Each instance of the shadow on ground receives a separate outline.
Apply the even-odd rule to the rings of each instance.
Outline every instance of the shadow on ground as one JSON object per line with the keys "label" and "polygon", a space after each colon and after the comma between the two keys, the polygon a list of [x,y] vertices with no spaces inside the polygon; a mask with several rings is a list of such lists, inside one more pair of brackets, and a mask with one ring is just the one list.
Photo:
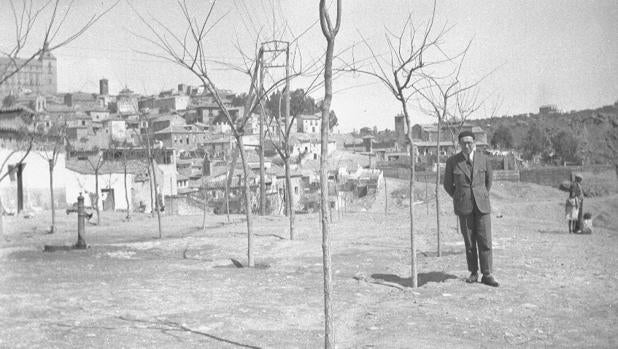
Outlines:
{"label": "shadow on ground", "polygon": [[[418,288],[430,282],[443,282],[449,279],[454,279],[458,278],[454,275],[441,272],[430,272],[426,273],[418,273]],[[399,284],[404,287],[412,287],[412,283],[410,278],[402,278],[396,275],[390,274],[372,274],[372,278],[377,280],[381,280],[386,282]]]}
{"label": "shadow on ground", "polygon": [[[441,256],[447,256],[456,255],[460,255],[465,253],[465,251],[463,248],[459,250],[453,250],[443,251],[441,252]],[[426,257],[437,257],[437,252],[418,252],[421,254]]]}
{"label": "shadow on ground", "polygon": [[552,234],[567,235],[568,233],[568,231],[564,230],[539,230],[538,232],[542,234]]}

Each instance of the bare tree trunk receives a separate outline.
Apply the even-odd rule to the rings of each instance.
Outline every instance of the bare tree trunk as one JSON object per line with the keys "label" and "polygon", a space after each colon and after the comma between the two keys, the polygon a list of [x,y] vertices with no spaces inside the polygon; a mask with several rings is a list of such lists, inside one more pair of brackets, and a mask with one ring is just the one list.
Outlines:
{"label": "bare tree trunk", "polygon": [[425,187],[425,194],[426,210],[426,214],[429,215],[429,206],[428,189],[428,179],[426,173],[424,177]]}
{"label": "bare tree trunk", "polygon": [[415,153],[414,146],[411,139],[411,134],[409,135],[410,141],[410,166],[411,164],[410,173],[409,193],[410,199],[409,207],[410,221],[410,232],[411,254],[411,279],[412,287],[414,288],[418,287],[417,257],[416,256],[415,234],[414,231],[414,205],[415,195],[414,191],[415,175]]}
{"label": "bare tree trunk", "polygon": [[244,173],[244,195],[245,209],[247,224],[248,245],[247,249],[248,267],[254,267],[253,246],[253,227],[251,207],[251,202],[250,198],[251,196],[249,180],[249,170],[245,151],[242,136],[239,136],[237,139],[238,146]]}
{"label": "bare tree trunk", "polygon": [[409,145],[410,163],[409,195],[410,199],[409,205],[410,223],[410,235],[411,257],[411,274],[410,276],[413,289],[414,288],[418,287],[417,259],[416,254],[415,236],[414,227],[414,203],[415,197],[414,193],[415,173],[415,150],[413,141],[411,124],[406,103],[401,103],[406,121],[407,129],[407,137]]}
{"label": "bare tree trunk", "polygon": [[[260,173],[259,171],[260,179],[260,202],[259,200],[260,208],[260,215],[262,216],[266,215],[266,198],[265,181],[264,158],[264,112],[263,108],[260,108],[259,121],[259,157]],[[260,63],[259,85],[258,96],[263,95],[263,79],[264,71],[263,62]],[[260,59],[263,60],[263,56],[260,55]]]}
{"label": "bare tree trunk", "polygon": [[162,226],[161,221],[159,195],[157,185],[156,168],[156,164],[152,150],[152,147],[150,137],[150,129],[148,129],[146,134],[147,140],[147,147],[149,166],[152,173],[152,189],[153,187],[155,205],[154,207],[157,215],[159,239],[162,238]]}
{"label": "bare tree trunk", "polygon": [[56,231],[55,224],[55,203],[54,196],[53,181],[54,159],[49,159],[48,161],[49,167],[49,171],[50,179],[49,177],[50,187],[50,193],[51,221],[51,225],[49,233],[52,234]]}
{"label": "bare tree trunk", "polygon": [[385,216],[389,215],[388,214],[388,195],[387,184],[386,177],[383,171],[384,188],[385,194]]}
{"label": "bare tree trunk", "polygon": [[203,175],[202,178],[202,189],[203,199],[203,213],[202,230],[205,230],[206,228],[206,218],[207,206],[207,202],[206,198],[207,196],[207,192],[205,184],[203,179],[204,177]]}
{"label": "bare tree trunk", "polygon": [[290,240],[294,240],[295,236],[295,232],[294,228],[295,222],[294,192],[292,186],[290,166],[289,161],[289,157],[284,158],[284,164],[286,180],[286,189],[287,195],[286,206],[287,214],[289,218],[289,228]]}
{"label": "bare tree trunk", "polygon": [[124,174],[123,172],[124,178],[124,189],[125,199],[127,207],[127,211],[126,218],[128,220],[130,220],[130,209],[131,211],[130,203],[128,195],[127,178],[127,167],[126,160],[125,158]]}
{"label": "bare tree trunk", "polygon": [[99,170],[98,167],[95,171],[95,208],[97,215],[97,225],[100,225],[100,217],[99,198]]}
{"label": "bare tree trunk", "polygon": [[325,0],[320,0],[319,7],[320,23],[322,32],[327,42],[324,70],[324,88],[325,92],[321,114],[321,147],[320,170],[320,187],[321,191],[320,200],[320,214],[322,233],[323,269],[324,286],[325,348],[330,349],[335,347],[334,321],[332,311],[332,303],[331,298],[332,292],[331,241],[329,229],[328,214],[329,205],[328,200],[328,176],[327,171],[329,127],[329,117],[333,91],[332,82],[332,70],[333,56],[336,36],[340,27],[341,19],[341,0],[337,0],[336,14],[336,25],[333,27],[326,5]]}
{"label": "bare tree trunk", "polygon": [[[266,215],[266,198],[265,181],[264,158],[264,152],[263,145],[264,143],[262,126],[262,121],[260,121],[260,139],[259,152],[260,174],[260,215]],[[262,119],[261,115],[259,119]]]}
{"label": "bare tree trunk", "polygon": [[283,151],[284,156],[283,158],[285,170],[287,198],[287,209],[289,220],[289,228],[290,240],[294,240],[295,236],[295,216],[294,193],[292,186],[290,164],[289,134],[290,122],[290,89],[289,66],[289,43],[286,49],[286,65],[285,72],[286,76],[285,91],[285,104],[284,125],[285,129],[284,134],[284,140],[283,144],[285,148]]}
{"label": "bare tree trunk", "polygon": [[437,256],[441,258],[441,240],[440,217],[439,190],[440,186],[440,144],[441,128],[442,124],[441,122],[441,118],[438,119],[437,138],[437,159],[436,176],[435,191],[436,213],[436,217],[437,239]]}
{"label": "bare tree trunk", "polygon": [[[230,211],[229,202],[230,188],[234,174],[235,170],[236,163],[238,156],[238,149],[239,148],[235,149],[232,155],[232,158],[228,172],[226,180],[225,191],[225,206],[227,217],[227,221],[230,222]],[[239,185],[240,187],[240,182]]]}
{"label": "bare tree trunk", "polygon": [[154,209],[155,209],[154,196],[153,178],[151,168],[150,159],[148,159],[148,165],[147,165],[149,176],[149,184],[150,194],[151,212],[151,216],[153,219],[155,214]]}
{"label": "bare tree trunk", "polygon": [[155,209],[157,217],[158,225],[158,233],[159,233],[158,237],[162,239],[162,228],[160,210],[160,203],[158,190],[157,185],[156,169],[155,165],[155,161],[152,157],[151,160],[151,167],[152,173],[153,185],[155,200]]}

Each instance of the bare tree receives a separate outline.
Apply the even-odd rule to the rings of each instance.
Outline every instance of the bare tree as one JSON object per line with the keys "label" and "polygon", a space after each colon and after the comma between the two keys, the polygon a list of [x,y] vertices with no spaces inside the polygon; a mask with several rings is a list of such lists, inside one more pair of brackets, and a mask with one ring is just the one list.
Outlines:
{"label": "bare tree", "polygon": [[99,178],[100,172],[106,161],[104,152],[96,147],[91,151],[88,152],[90,153],[87,157],[87,162],[90,166],[94,174],[95,178],[95,187],[94,204],[95,210],[97,214],[97,225],[101,224],[100,223],[100,218],[99,195]]}
{"label": "bare tree", "polygon": [[[67,45],[78,38],[88,30],[102,17],[115,7],[119,0],[114,3],[100,13],[95,13],[86,19],[85,23],[72,32],[62,33],[66,23],[74,21],[74,17],[81,17],[81,15],[72,15],[73,1],[51,0],[45,1],[42,5],[38,6],[39,1],[31,0],[22,0],[21,4],[16,4],[14,0],[9,0],[9,8],[14,21],[13,26],[15,31],[14,36],[14,43],[8,51],[0,52],[0,57],[4,57],[9,62],[0,73],[0,86],[33,61],[57,49]],[[35,50],[26,57],[20,58],[25,48],[35,44]],[[32,37],[42,30],[44,34],[42,38]],[[39,39],[39,43],[33,43]]]}
{"label": "bare tree", "polygon": [[[444,27],[438,31],[434,31],[435,8],[435,1],[432,14],[428,22],[423,26],[415,27],[410,14],[405,20],[401,31],[394,33],[387,30],[386,39],[388,53],[385,55],[377,54],[368,41],[363,37],[363,42],[369,51],[372,58],[371,65],[366,68],[351,65],[345,70],[366,74],[380,81],[400,104],[405,121],[406,137],[410,160],[409,199],[411,260],[410,263],[411,271],[410,275],[412,288],[418,286],[416,249],[414,223],[414,203],[415,197],[414,192],[415,174],[416,152],[412,135],[412,120],[409,110],[408,104],[412,98],[416,97],[419,89],[418,85],[426,79],[423,70],[445,62],[440,46],[441,41],[447,31]],[[428,59],[433,56],[437,56],[432,60]]]}
{"label": "bare tree", "polygon": [[207,36],[222,18],[214,19],[213,12],[217,1],[211,2],[206,16],[198,19],[192,15],[193,12],[183,0],[178,2],[183,17],[186,21],[186,29],[182,35],[178,35],[165,25],[155,19],[153,24],[138,14],[144,25],[148,27],[154,38],[137,35],[162,50],[162,54],[155,54],[147,52],[142,53],[160,58],[178,65],[198,78],[208,93],[213,96],[215,102],[223,114],[237,143],[244,174],[244,206],[247,224],[248,240],[247,258],[249,267],[254,267],[253,246],[253,221],[251,209],[250,172],[247,161],[247,155],[244,143],[245,128],[256,107],[263,96],[260,92],[258,82],[260,67],[257,62],[261,61],[262,50],[255,50],[252,60],[245,72],[250,76],[250,84],[248,89],[247,98],[242,115],[238,117],[232,116],[227,105],[223,102],[216,84],[210,75],[209,68],[213,63],[207,56],[205,47]]}
{"label": "bare tree", "polygon": [[322,104],[321,131],[320,188],[321,186],[320,204],[322,236],[323,264],[324,290],[325,334],[325,348],[334,348],[335,344],[335,339],[331,300],[332,288],[332,277],[329,224],[328,219],[328,211],[329,207],[328,196],[328,177],[327,168],[330,108],[332,99],[333,89],[332,85],[333,73],[333,62],[335,39],[340,29],[342,13],[342,4],[341,0],[337,0],[336,5],[336,18],[333,26],[325,0],[320,0],[319,5],[319,14],[321,31],[327,42],[324,69],[324,99]]}
{"label": "bare tree", "polygon": [[[11,151],[4,159],[0,165],[0,182],[1,182],[14,171],[20,171],[26,158],[27,158],[33,148],[36,136],[36,133],[34,127],[35,113],[25,107],[19,110],[20,114],[16,116],[22,120],[22,124],[14,130],[14,134],[16,142]],[[4,217],[5,209],[0,199],[0,236],[4,236]],[[15,156],[18,156],[17,161],[13,166],[7,166],[8,162]]]}
{"label": "bare tree", "polygon": [[206,165],[206,161],[209,157],[208,152],[204,151],[204,155],[202,161],[202,171],[201,182],[202,190],[203,208],[202,206],[203,212],[202,226],[201,228],[204,232],[206,229],[207,207],[208,207],[207,202],[207,189],[205,183],[205,179],[207,171],[205,167]]}
{"label": "bare tree", "polygon": [[123,171],[123,185],[125,201],[127,209],[125,218],[128,222],[131,218],[130,214],[131,208],[131,203],[129,199],[128,192],[128,180],[129,165],[133,160],[132,156],[128,155],[129,150],[133,148],[131,144],[125,140],[123,141],[112,140],[110,143],[111,146],[111,150],[114,150],[114,161],[119,161],[122,167]]}
{"label": "bare tree", "polygon": [[[276,112],[270,117],[267,130],[267,134],[273,146],[283,163],[285,172],[285,195],[286,213],[289,219],[289,228],[290,240],[294,240],[295,236],[295,218],[294,195],[291,178],[291,168],[292,146],[291,139],[292,131],[297,115],[290,115],[290,104],[289,81],[286,84],[283,95],[277,94],[279,105]],[[323,84],[313,79],[306,90],[303,90],[303,98]],[[282,108],[285,114],[280,116]],[[280,107],[283,101],[284,108]],[[260,108],[264,109],[263,103]]]}
{"label": "bare tree", "polygon": [[[158,237],[162,239],[162,227],[161,216],[160,212],[162,203],[159,197],[158,185],[157,178],[157,170],[158,168],[156,164],[155,153],[153,150],[152,139],[152,130],[150,126],[150,122],[146,121],[141,123],[145,126],[144,139],[143,141],[146,145],[148,163],[148,167],[150,174],[149,180],[151,185],[151,198],[154,194],[154,206],[151,205],[151,209],[155,212],[157,216],[158,228]],[[145,121],[145,115],[141,113],[140,118],[143,121]]]}
{"label": "bare tree", "polygon": [[[75,16],[71,15],[73,0],[65,4],[62,0],[49,0],[38,6],[36,0],[22,0],[20,6],[13,0],[9,0],[10,13],[13,19],[13,25],[14,31],[13,44],[9,44],[9,49],[0,52],[0,57],[8,62],[0,72],[0,85],[2,85],[17,74],[30,63],[57,49],[67,45],[78,38],[88,30],[103,16],[116,6],[119,0],[114,3],[100,13],[96,13],[87,18],[86,22],[75,31],[67,33],[62,33],[67,21],[71,22]],[[25,154],[19,163],[21,164],[32,148],[34,138],[28,135],[24,138],[27,144]],[[26,56],[22,56],[26,47],[35,46],[35,50]],[[19,149],[15,151],[10,153],[3,161],[4,166]],[[42,29],[43,37],[35,37]],[[0,182],[9,173],[8,172],[0,178]]]}
{"label": "bare tree", "polygon": [[[436,156],[436,175],[435,190],[437,255],[441,256],[440,202],[439,198],[440,184],[440,175],[441,145],[442,137],[441,132],[446,121],[447,126],[447,130],[450,129],[449,118],[454,115],[465,116],[466,118],[478,108],[477,103],[478,95],[473,94],[463,95],[479,85],[482,79],[476,81],[470,84],[466,84],[461,81],[461,73],[466,54],[470,46],[471,42],[469,42],[465,49],[459,54],[447,63],[454,65],[455,69],[450,73],[443,77],[437,77],[434,75],[425,74],[424,87],[415,87],[417,93],[419,94],[429,107],[424,109],[429,114],[433,116],[437,119]],[[459,130],[463,125],[465,120],[459,120]],[[454,130],[449,130],[451,137],[454,137]]]}
{"label": "bare tree", "polygon": [[66,130],[67,126],[65,122],[53,125],[45,135],[41,137],[43,149],[42,149],[37,152],[42,158],[48,162],[49,174],[50,197],[51,219],[51,224],[49,232],[52,235],[55,231],[55,200],[53,179],[54,169],[57,163],[59,156],[64,149],[66,138]]}

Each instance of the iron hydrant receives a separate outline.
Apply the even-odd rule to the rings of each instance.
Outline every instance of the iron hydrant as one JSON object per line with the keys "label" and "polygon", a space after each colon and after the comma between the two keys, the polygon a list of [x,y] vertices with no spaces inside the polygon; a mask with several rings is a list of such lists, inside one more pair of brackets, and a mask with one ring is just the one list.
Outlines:
{"label": "iron hydrant", "polygon": [[87,248],[85,237],[85,224],[87,217],[85,210],[84,202],[84,198],[81,192],[80,193],[77,200],[78,234],[78,238],[77,242],[74,247],[78,249],[83,249]]}

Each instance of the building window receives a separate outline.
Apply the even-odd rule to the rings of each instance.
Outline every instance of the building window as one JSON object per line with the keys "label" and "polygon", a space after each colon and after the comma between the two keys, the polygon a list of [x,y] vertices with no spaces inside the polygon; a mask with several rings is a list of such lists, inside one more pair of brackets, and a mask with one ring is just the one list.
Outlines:
{"label": "building window", "polygon": [[86,124],[85,120],[82,120],[82,126],[85,126]]}

